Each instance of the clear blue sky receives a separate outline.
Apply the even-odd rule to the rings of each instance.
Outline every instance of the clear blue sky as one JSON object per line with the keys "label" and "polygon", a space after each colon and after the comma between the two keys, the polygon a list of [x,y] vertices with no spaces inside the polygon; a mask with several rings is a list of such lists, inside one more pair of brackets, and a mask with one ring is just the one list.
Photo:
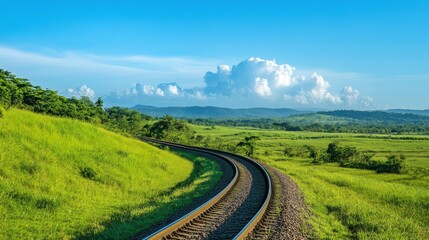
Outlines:
{"label": "clear blue sky", "polygon": [[[130,105],[136,103],[158,105],[216,105],[238,107],[263,106],[284,107],[369,108],[429,108],[429,1],[251,1],[19,1],[0,1],[0,67],[27,78],[36,84],[60,91],[65,94],[87,94],[104,97],[113,104]],[[281,85],[271,70],[274,62],[274,73],[284,74],[284,63],[296,68],[291,75],[286,74],[289,82]],[[231,66],[226,81],[216,67],[222,63]],[[208,71],[213,72],[213,80],[203,78]],[[323,76],[323,82],[317,81],[317,76]],[[249,61],[250,56],[262,59]],[[224,84],[229,86],[229,92],[225,92]],[[216,82],[210,90],[207,85]],[[241,68],[231,68],[241,63]]]}

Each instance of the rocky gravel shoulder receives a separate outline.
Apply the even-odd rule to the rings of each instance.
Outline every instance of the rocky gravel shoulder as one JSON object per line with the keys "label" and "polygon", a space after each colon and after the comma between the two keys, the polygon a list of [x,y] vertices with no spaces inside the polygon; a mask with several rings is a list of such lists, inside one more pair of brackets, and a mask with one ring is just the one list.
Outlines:
{"label": "rocky gravel shoulder", "polygon": [[248,238],[249,239],[308,239],[306,232],[310,227],[306,222],[306,218],[311,214],[305,203],[302,192],[298,186],[290,177],[276,169],[266,164],[261,164],[269,171],[273,184],[273,194],[268,210],[262,220]]}

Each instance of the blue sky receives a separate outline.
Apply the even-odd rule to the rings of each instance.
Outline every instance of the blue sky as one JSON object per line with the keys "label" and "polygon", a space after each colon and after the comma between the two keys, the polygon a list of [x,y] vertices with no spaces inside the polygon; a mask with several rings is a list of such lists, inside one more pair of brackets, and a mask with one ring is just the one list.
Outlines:
{"label": "blue sky", "polygon": [[31,80],[35,84],[56,90],[65,95],[88,95],[92,97],[103,97],[108,105],[118,104],[128,107],[135,104],[160,105],[211,105],[237,107],[253,107],[345,108],[360,109],[410,108],[429,108],[429,13],[429,1],[220,1],[36,1],[0,1],[0,67]]}

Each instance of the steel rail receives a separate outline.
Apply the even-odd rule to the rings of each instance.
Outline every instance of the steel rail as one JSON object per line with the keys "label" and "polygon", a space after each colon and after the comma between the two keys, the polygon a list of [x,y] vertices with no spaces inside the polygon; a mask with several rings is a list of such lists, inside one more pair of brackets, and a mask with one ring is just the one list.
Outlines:
{"label": "steel rail", "polygon": [[199,152],[215,156],[224,160],[233,166],[235,173],[233,180],[218,194],[203,204],[184,216],[170,224],[160,229],[154,233],[144,238],[146,240],[160,239],[172,233],[190,221],[203,213],[217,203],[232,190],[238,180],[239,174],[238,168],[232,159],[240,159],[249,162],[258,168],[263,174],[266,187],[265,199],[255,215],[252,218],[238,233],[233,239],[243,239],[252,232],[257,224],[262,218],[267,209],[271,199],[272,191],[272,182],[269,174],[261,164],[250,158],[235,154],[223,151],[185,145],[163,141],[151,138],[140,138],[145,141],[183,149],[193,151]]}

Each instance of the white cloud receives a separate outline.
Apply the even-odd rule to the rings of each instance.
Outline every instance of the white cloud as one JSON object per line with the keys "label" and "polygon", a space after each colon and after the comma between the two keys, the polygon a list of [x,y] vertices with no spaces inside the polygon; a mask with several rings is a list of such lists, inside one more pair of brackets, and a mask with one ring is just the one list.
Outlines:
{"label": "white cloud", "polygon": [[374,99],[371,97],[367,96],[363,98],[362,98],[360,102],[362,106],[367,107],[373,107],[374,105]]}
{"label": "white cloud", "polygon": [[149,85],[144,85],[143,88],[143,93],[147,95],[153,95],[155,91],[155,88]]}
{"label": "white cloud", "polygon": [[95,97],[95,91],[87,86],[86,84],[85,84],[80,87],[78,87],[74,89],[71,88],[67,89],[67,91],[65,95],[68,97],[78,97],[86,96],[92,99],[96,98]]}
{"label": "white cloud", "polygon": [[268,96],[272,95],[272,93],[270,87],[269,88],[267,79],[263,79],[259,77],[258,76],[255,80],[255,84],[254,89],[255,87],[255,92],[260,96]]}
{"label": "white cloud", "polygon": [[[162,83],[155,86],[138,84],[134,87],[125,91],[129,95],[133,95],[133,102],[146,102],[149,104],[158,104],[160,98],[166,99],[174,99],[173,105],[179,102],[191,102],[191,99],[217,104],[221,102],[229,104],[245,104],[250,107],[253,104],[272,106],[274,103],[277,106],[289,106],[310,105],[324,107],[345,105],[351,107],[359,105],[370,105],[372,98],[361,98],[359,91],[349,86],[344,87],[340,92],[336,93],[332,92],[330,83],[321,75],[317,73],[313,73],[310,77],[295,74],[295,68],[287,64],[277,64],[275,60],[265,60],[260,58],[252,57],[233,66],[225,65],[219,65],[216,72],[207,72],[204,77],[205,87],[183,88],[174,82],[170,83]],[[157,100],[152,97],[158,97]]]}
{"label": "white cloud", "polygon": [[351,105],[355,104],[360,95],[360,93],[358,90],[354,89],[350,86],[345,86],[341,92],[341,97],[345,103],[349,104],[347,105]]}
{"label": "white cloud", "polygon": [[308,94],[310,98],[310,100],[314,103],[324,102],[328,102],[334,104],[338,104],[342,102],[339,96],[333,94],[328,91],[331,86],[330,85],[322,76],[317,74],[318,73],[313,73],[311,80],[315,83],[314,87],[310,90]]}
{"label": "white cloud", "polygon": [[159,88],[157,88],[156,91],[156,95],[160,96],[164,96],[165,95],[163,90],[162,90]]}
{"label": "white cloud", "polygon": [[[256,91],[256,79],[265,79],[263,82],[265,90],[269,89],[287,87],[293,85],[295,81],[293,75],[295,68],[294,68],[287,64],[277,64],[275,60],[265,60],[260,58],[252,57],[244,61],[243,61],[238,64],[231,67],[227,65],[219,65],[216,73],[211,72],[207,72],[204,78],[206,85],[204,89],[205,93],[209,95],[222,95],[227,96],[235,94],[247,94],[253,92],[254,89],[259,96],[266,96],[267,92],[266,92],[261,95],[261,91]],[[270,90],[270,95],[272,94]]]}
{"label": "white cloud", "polygon": [[174,95],[178,95],[179,94],[178,87],[173,85],[169,85],[168,88],[169,92]]}

